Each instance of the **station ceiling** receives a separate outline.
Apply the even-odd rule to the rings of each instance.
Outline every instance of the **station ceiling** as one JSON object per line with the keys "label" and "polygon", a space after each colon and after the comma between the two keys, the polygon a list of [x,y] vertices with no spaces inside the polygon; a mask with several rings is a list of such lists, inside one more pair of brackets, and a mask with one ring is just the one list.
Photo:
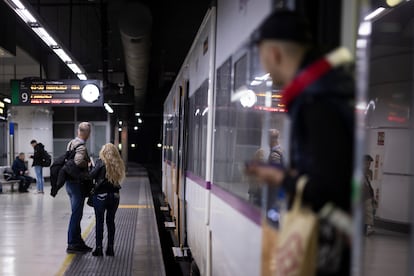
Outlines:
{"label": "station ceiling", "polygon": [[[71,53],[82,66],[90,78],[104,79],[105,83],[105,97],[122,107],[118,109],[126,118],[134,111],[134,107],[128,107],[128,102],[135,101],[135,109],[139,108],[141,112],[154,113],[159,113],[162,108],[162,103],[168,90],[189,49],[200,24],[210,4],[211,0],[183,1],[155,0],[130,1],[124,0],[26,0],[34,11],[38,13],[50,30]],[[125,29],[139,37],[139,32],[145,30],[150,40],[148,51],[137,54],[144,54],[148,61],[144,66],[147,70],[141,70],[133,77],[126,70],[131,55],[125,60],[126,48],[121,39],[120,25]],[[26,43],[24,39],[17,39],[16,43],[23,48],[44,47],[40,50],[27,49],[29,53],[35,54],[34,58],[47,68],[54,53],[43,46],[40,39],[35,43]],[[59,71],[60,78],[76,78],[61,62]],[[151,21],[139,20],[143,14],[140,7],[148,8]],[[29,29],[16,19],[17,30],[22,29],[29,33]],[[135,20],[123,20],[122,25],[120,22],[128,13],[136,16]],[[133,98],[134,91],[141,93],[142,97],[138,98]],[[139,38],[131,38],[132,43],[140,43]],[[36,40],[36,36],[32,35],[27,37]],[[137,78],[145,85],[137,84]],[[132,12],[131,7],[137,9]],[[133,84],[141,87],[132,87]]]}

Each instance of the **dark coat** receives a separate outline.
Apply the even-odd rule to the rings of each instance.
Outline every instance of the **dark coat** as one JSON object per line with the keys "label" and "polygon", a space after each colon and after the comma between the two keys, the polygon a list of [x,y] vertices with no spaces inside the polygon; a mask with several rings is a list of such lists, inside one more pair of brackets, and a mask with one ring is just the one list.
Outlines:
{"label": "dark coat", "polygon": [[42,143],[38,143],[34,148],[34,155],[32,156],[33,158],[33,162],[32,166],[41,166],[42,162],[42,159],[44,155],[44,145]]}
{"label": "dark coat", "polygon": [[[304,89],[302,93],[292,100],[288,106],[288,115],[291,120],[290,169],[297,171],[297,177],[286,175],[283,185],[293,199],[298,176],[307,175],[308,179],[303,196],[303,201],[310,206],[317,212],[329,201],[349,214],[351,213],[351,181],[353,170],[354,118],[354,82],[351,74],[343,67],[332,70]],[[322,268],[318,267],[317,275],[350,275],[350,247],[342,236],[336,235],[335,241],[341,240],[344,245],[341,251],[340,261],[338,270],[332,273],[322,273]],[[320,248],[333,248],[328,239],[320,232],[318,243]],[[302,68],[314,60],[310,55],[304,61]]]}
{"label": "dark coat", "polygon": [[16,176],[23,175],[27,169],[27,168],[24,161],[20,159],[19,160],[19,156],[18,158],[17,156],[12,165],[12,169],[14,173]]}
{"label": "dark coat", "polygon": [[[354,82],[351,74],[343,66],[329,72],[309,86],[305,90],[288,105],[288,114],[291,120],[290,168],[296,170],[301,175],[307,175],[309,180],[305,188],[303,198],[315,211],[319,211],[327,202],[331,202],[350,214],[351,206],[351,180],[353,168],[354,116]],[[297,178],[287,176],[284,182],[284,186],[290,194],[294,194]],[[314,60],[309,55],[304,62],[302,68]]]}
{"label": "dark coat", "polygon": [[106,193],[118,193],[120,189],[120,185],[114,185],[110,182],[108,180],[106,177],[106,168],[104,162],[100,159],[98,159],[95,164],[95,167],[91,170],[90,174],[89,174],[91,178],[96,180],[96,184],[94,192],[95,194]]}

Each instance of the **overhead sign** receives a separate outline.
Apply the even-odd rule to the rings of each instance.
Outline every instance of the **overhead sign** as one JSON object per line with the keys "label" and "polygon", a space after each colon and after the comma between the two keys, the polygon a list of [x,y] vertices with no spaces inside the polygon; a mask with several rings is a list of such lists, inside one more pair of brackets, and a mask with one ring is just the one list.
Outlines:
{"label": "overhead sign", "polygon": [[69,80],[58,80],[54,81],[48,80],[11,80],[12,92],[12,105],[29,105],[66,106],[103,106],[102,82],[99,80],[80,80],[73,79]]}

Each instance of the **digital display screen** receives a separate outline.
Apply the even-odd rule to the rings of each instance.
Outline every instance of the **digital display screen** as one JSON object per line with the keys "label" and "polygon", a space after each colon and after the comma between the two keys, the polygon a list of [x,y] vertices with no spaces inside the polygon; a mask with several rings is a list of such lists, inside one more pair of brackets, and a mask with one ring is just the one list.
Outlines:
{"label": "digital display screen", "polygon": [[12,105],[31,105],[66,106],[103,106],[102,82],[99,80],[58,80],[54,81],[48,80],[11,80],[12,92]]}

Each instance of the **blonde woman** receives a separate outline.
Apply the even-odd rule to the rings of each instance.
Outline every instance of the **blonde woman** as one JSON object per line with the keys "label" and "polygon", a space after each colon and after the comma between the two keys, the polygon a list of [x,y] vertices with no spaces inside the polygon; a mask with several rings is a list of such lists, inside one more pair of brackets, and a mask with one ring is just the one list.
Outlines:
{"label": "blonde woman", "polygon": [[99,158],[96,162],[95,166],[90,173],[91,177],[96,180],[95,191],[93,197],[93,203],[96,219],[96,249],[92,252],[93,256],[103,256],[103,252],[102,245],[104,228],[104,216],[106,210],[106,220],[108,236],[108,243],[106,253],[107,256],[114,256],[115,219],[115,215],[119,205],[120,195],[119,196],[120,185],[125,176],[125,166],[117,148],[112,143],[106,143],[99,152]]}

